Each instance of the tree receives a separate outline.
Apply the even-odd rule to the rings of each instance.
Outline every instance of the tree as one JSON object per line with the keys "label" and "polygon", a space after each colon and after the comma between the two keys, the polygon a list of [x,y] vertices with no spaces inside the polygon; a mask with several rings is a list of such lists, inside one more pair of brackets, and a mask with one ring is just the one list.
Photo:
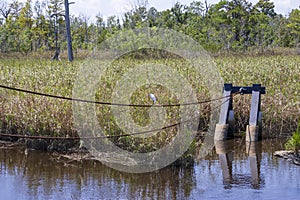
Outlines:
{"label": "tree", "polygon": [[197,16],[201,16],[204,17],[206,15],[203,3],[200,1],[193,1],[192,4],[191,2],[189,7],[187,7],[188,12],[192,14]]}
{"label": "tree", "polygon": [[252,26],[253,33],[254,31],[254,36],[253,40],[255,40],[255,44],[259,47],[262,52],[264,48],[265,48],[275,43],[276,39],[275,38],[274,30],[275,32],[274,26],[275,28],[274,18],[276,14],[274,10],[274,3],[269,0],[259,0],[259,1],[254,7],[251,17],[252,21],[253,21]]}
{"label": "tree", "polygon": [[300,37],[300,10],[298,9],[293,9],[289,16],[288,21],[287,27],[290,32],[292,37],[293,37],[293,46],[295,47],[299,47]]}
{"label": "tree", "polygon": [[251,27],[249,25],[249,19],[252,8],[252,4],[245,0],[234,0],[229,2],[228,1],[227,10],[228,16],[232,29],[234,42],[232,47],[235,49],[242,49],[244,50],[248,48],[249,44],[249,36]]}
{"label": "tree", "polygon": [[203,32],[205,33],[205,37],[206,39],[204,45],[205,48],[212,51],[216,51],[222,48],[229,50],[232,48],[232,44],[234,41],[233,33],[233,29],[227,9],[228,3],[227,1],[221,1],[217,4],[211,5],[206,16],[204,18],[204,25]]}
{"label": "tree", "polygon": [[14,19],[18,18],[19,14],[23,7],[23,3],[19,2],[17,1],[19,0],[14,0],[10,5],[10,9],[11,9],[10,13],[11,15]]}
{"label": "tree", "polygon": [[214,51],[225,50],[244,51],[249,49],[258,48],[263,52],[266,48],[275,47],[299,47],[300,39],[300,9],[295,9],[286,17],[281,15],[277,15],[274,9],[276,5],[270,0],[258,0],[255,5],[246,0],[221,0],[216,4],[208,4],[207,1],[194,1],[187,5],[176,2],[172,8],[161,11],[158,11],[155,7],[147,8],[148,4],[148,0],[134,0],[135,4],[130,11],[126,12],[122,17],[122,24],[118,16],[108,16],[106,22],[100,14],[97,15],[95,23],[92,23],[87,16],[71,16],[70,21],[68,18],[69,14],[68,9],[70,4],[68,0],[43,0],[41,1],[35,0],[34,5],[32,0],[23,1],[24,4],[16,0],[7,1],[2,0],[0,4],[0,51],[8,53],[11,52],[19,52],[26,53],[32,51],[55,50],[54,59],[59,59],[60,50],[67,50],[67,44],[69,44],[68,51],[69,60],[73,60],[72,49],[90,49],[95,47],[102,42],[108,37],[119,32],[123,29],[132,29],[144,27],[151,27],[154,31],[158,28],[170,28],[188,35],[200,42],[207,50]]}
{"label": "tree", "polygon": [[272,2],[269,0],[259,0],[257,4],[255,6],[259,11],[260,12],[269,17],[273,19],[276,15],[274,8],[275,8],[274,2]]}
{"label": "tree", "polygon": [[70,25],[69,7],[69,3],[70,4],[68,0],[64,0],[65,6],[65,15],[66,31],[66,36],[68,48],[68,58],[71,63],[74,60],[72,46],[72,41]]}
{"label": "tree", "polygon": [[17,23],[18,23],[20,28],[19,41],[20,44],[19,45],[20,51],[23,52],[27,53],[30,51],[32,51],[33,33],[32,29],[33,23],[33,12],[31,6],[31,0],[27,0],[24,7],[21,9],[20,14],[18,18]]}
{"label": "tree", "polygon": [[0,3],[0,15],[3,17],[0,17],[0,41],[1,51],[3,52],[7,52],[7,38],[9,33],[8,33],[6,28],[5,27],[5,23],[7,23],[7,20],[9,16],[11,13],[11,5],[9,4],[5,1],[4,1]]}
{"label": "tree", "polygon": [[[88,25],[89,17],[82,15],[78,16],[80,17],[75,17],[72,21],[72,32],[73,42],[75,49],[86,49],[89,47],[90,43],[90,38],[92,35],[92,33],[97,33],[97,31],[91,32],[89,32],[89,27]],[[91,26],[92,28],[92,25]]]}
{"label": "tree", "polygon": [[108,16],[107,23],[106,27],[111,34],[113,34],[117,33],[117,31],[121,29],[121,27],[120,23],[119,18],[116,17],[118,16],[110,16],[109,18]]}
{"label": "tree", "polygon": [[[49,18],[50,23],[51,24],[54,30],[54,45],[53,44],[49,43],[51,47],[52,50],[55,45],[55,53],[53,57],[51,58],[54,60],[59,60],[60,51],[60,47],[59,40],[61,41],[58,37],[63,34],[59,34],[62,29],[63,25],[63,18],[64,14],[62,6],[65,3],[61,0],[50,0],[50,3],[47,10]],[[49,33],[50,39],[52,35],[52,34]],[[54,18],[54,22],[53,24],[52,18]]]}
{"label": "tree", "polygon": [[157,20],[159,18],[159,14],[156,8],[155,7],[151,7],[148,12],[148,18],[147,16],[148,21],[148,25],[149,27],[153,27],[158,25]]}
{"label": "tree", "polygon": [[172,10],[168,9],[166,10],[165,10],[161,12],[159,12],[159,18],[157,19],[157,23],[159,27],[164,28],[168,28],[172,29],[174,26],[174,22],[171,11]]}
{"label": "tree", "polygon": [[9,4],[5,1],[4,0],[1,4],[0,2],[0,13],[2,17],[6,20],[10,14],[11,12],[11,4]]}
{"label": "tree", "polygon": [[186,19],[187,26],[183,29],[185,34],[186,34],[192,37],[196,40],[203,44],[205,41],[205,22],[204,24],[205,11],[203,3],[199,1],[195,1],[191,3],[190,2],[190,6],[186,7],[187,13],[187,21]]}
{"label": "tree", "polygon": [[96,22],[97,32],[96,39],[96,43],[93,44],[99,44],[103,42],[106,36],[107,32],[105,25],[105,23],[103,18],[100,13],[96,17]]}
{"label": "tree", "polygon": [[187,17],[186,6],[183,5],[178,2],[171,8],[171,13],[173,16],[174,22],[178,24],[185,24],[187,19]]}
{"label": "tree", "polygon": [[136,7],[132,10],[127,12],[124,14],[123,23],[124,27],[128,29],[133,29],[139,27],[139,28],[142,27],[147,26],[147,19],[148,15],[147,10],[145,6],[139,6],[141,7]]}
{"label": "tree", "polygon": [[41,48],[42,49],[46,49],[46,48],[48,45],[48,38],[47,36],[50,31],[49,25],[49,21],[46,20],[45,11],[46,7],[46,3],[45,1],[41,2],[42,1],[36,1],[34,5],[34,11],[36,18],[35,16],[33,27],[32,29],[33,33],[33,38],[34,36],[33,43],[34,51],[36,51]]}
{"label": "tree", "polygon": [[4,52],[8,53],[9,52],[16,51],[20,52],[21,35],[23,34],[20,27],[20,23],[18,20],[20,16],[20,12],[23,8],[23,4],[18,2],[19,1],[13,1],[13,2],[9,4],[9,13],[6,18],[4,23],[1,27],[1,47],[1,51]]}

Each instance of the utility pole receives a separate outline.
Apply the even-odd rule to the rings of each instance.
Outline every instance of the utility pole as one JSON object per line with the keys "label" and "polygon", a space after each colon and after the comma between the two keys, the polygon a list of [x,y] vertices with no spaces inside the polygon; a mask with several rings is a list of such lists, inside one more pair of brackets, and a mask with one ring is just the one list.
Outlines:
{"label": "utility pole", "polygon": [[68,49],[68,58],[71,63],[74,59],[72,47],[72,39],[71,34],[70,21],[69,10],[69,6],[70,4],[74,4],[74,2],[69,3],[69,1],[68,0],[64,0],[65,6],[65,16],[66,30],[66,34]]}

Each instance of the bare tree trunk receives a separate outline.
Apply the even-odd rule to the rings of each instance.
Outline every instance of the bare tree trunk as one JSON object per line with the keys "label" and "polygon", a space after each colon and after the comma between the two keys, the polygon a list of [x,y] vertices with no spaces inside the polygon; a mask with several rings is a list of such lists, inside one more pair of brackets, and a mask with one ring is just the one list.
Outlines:
{"label": "bare tree trunk", "polygon": [[4,2],[0,4],[0,13],[5,19],[6,21],[11,12],[11,4],[6,4],[8,3]]}
{"label": "bare tree trunk", "polygon": [[205,15],[207,15],[209,10],[209,6],[207,0],[205,0]]}
{"label": "bare tree trunk", "polygon": [[72,40],[70,26],[69,8],[69,4],[70,4],[67,0],[64,1],[65,5],[65,18],[66,28],[66,32],[68,48],[68,58],[71,63],[74,60],[72,46]]}
{"label": "bare tree trunk", "polygon": [[52,60],[60,60],[60,56],[59,58],[60,54],[60,50],[58,49],[56,49],[55,52],[55,54],[52,58]]}

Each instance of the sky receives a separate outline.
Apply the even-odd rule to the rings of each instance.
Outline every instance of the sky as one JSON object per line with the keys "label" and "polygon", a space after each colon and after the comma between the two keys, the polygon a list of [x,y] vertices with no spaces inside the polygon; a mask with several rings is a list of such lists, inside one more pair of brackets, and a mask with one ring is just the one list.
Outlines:
{"label": "sky", "polygon": [[[135,2],[142,1],[146,0],[69,0],[69,2],[75,2],[75,4],[70,5],[70,13],[77,16],[80,14],[90,17],[91,22],[95,20],[95,16],[99,14],[105,19],[110,16],[116,15],[117,16],[121,16],[126,12],[131,10],[134,8]],[[275,5],[275,9],[276,13],[282,14],[286,16],[290,13],[292,9],[297,9],[300,5],[300,0],[271,0]],[[148,0],[148,8],[153,7],[160,11],[165,10],[172,7],[176,2],[180,2],[181,4],[188,5],[195,0]],[[207,0],[208,4],[214,4],[219,2],[221,0]],[[248,0],[254,4],[258,2],[258,0]],[[24,2],[27,0],[18,0]],[[199,1],[204,2],[204,0],[196,0]]]}
{"label": "sky", "polygon": [[[131,10],[135,4],[138,0],[73,0],[76,3],[70,6],[70,12],[76,15],[83,14],[83,15],[91,17],[91,21],[99,12],[105,19],[109,16],[115,15],[120,16],[124,13]],[[280,13],[281,14],[286,15],[293,9],[299,8],[300,4],[300,0],[272,0],[275,5],[275,9],[276,13]],[[148,8],[154,7],[160,11],[165,10],[172,7],[176,2],[180,2],[182,4],[189,5],[194,0],[148,0]],[[219,0],[208,0],[208,4],[214,4],[219,2]],[[248,0],[255,4],[259,0]],[[204,0],[199,1],[204,2]],[[71,2],[72,0],[68,0]]]}

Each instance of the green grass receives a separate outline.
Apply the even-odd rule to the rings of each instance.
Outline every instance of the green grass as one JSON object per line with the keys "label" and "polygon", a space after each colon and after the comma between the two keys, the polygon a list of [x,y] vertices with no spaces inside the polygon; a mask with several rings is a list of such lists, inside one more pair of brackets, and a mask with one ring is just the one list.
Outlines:
{"label": "green grass", "polygon": [[[278,55],[274,56],[229,56],[217,57],[215,60],[221,75],[225,82],[243,86],[248,86],[258,82],[266,87],[267,94],[262,96],[263,126],[264,134],[274,137],[289,135],[296,129],[299,120],[300,68],[300,56],[288,55]],[[66,136],[77,136],[76,130],[74,126],[72,111],[72,102],[43,97],[0,89],[0,131],[6,133],[65,137]],[[7,59],[0,59],[0,84],[55,95],[71,97],[75,79],[79,68],[83,61],[76,61],[72,63],[63,61],[59,62],[54,62],[43,59]],[[113,92],[118,80],[127,72],[140,64],[147,62],[159,64],[165,64],[176,70],[189,81],[197,93],[197,100],[202,101],[210,98],[207,87],[197,72],[187,67],[187,63],[183,60],[178,58],[164,59],[151,59],[147,61],[140,59],[135,60],[129,57],[122,59],[116,60],[100,79],[95,97],[97,101],[111,102]],[[112,139],[116,144],[131,151],[144,152],[160,148],[171,141],[177,130],[176,126],[169,131],[161,131],[157,136],[146,139],[127,137]],[[167,88],[160,85],[150,84],[143,86],[135,91],[130,98],[132,104],[152,104],[147,95],[149,91],[154,92],[159,98],[159,104],[179,103],[176,96]],[[249,119],[249,114],[251,95],[245,95],[234,98],[234,107],[236,119],[236,130],[244,131]],[[123,134],[115,120],[110,107],[97,105],[97,115],[100,126],[104,129],[107,134],[114,135]],[[149,109],[145,108],[141,109],[133,108],[130,111],[134,121],[141,126],[150,124]],[[177,123],[180,117],[178,108],[166,108],[167,119],[165,125]],[[200,106],[201,119],[201,127],[207,128],[211,109],[209,106]]]}
{"label": "green grass", "polygon": [[[251,85],[254,83],[259,83],[266,87],[267,94],[262,96],[263,128],[264,133],[270,136],[278,137],[284,134],[291,134],[296,129],[300,114],[300,56],[292,55],[279,55],[275,56],[252,56],[248,57],[244,56],[234,57],[224,57],[215,59],[218,65],[225,82],[230,82],[236,85]],[[245,96],[241,97],[234,104],[236,113],[238,129],[242,130],[245,128],[244,125],[249,119],[250,100],[251,96]]]}
{"label": "green grass", "polygon": [[294,132],[292,136],[287,142],[285,145],[285,148],[288,150],[292,150],[296,152],[297,153],[299,153],[300,147],[300,122],[298,123],[298,127],[296,131],[297,132]]}

